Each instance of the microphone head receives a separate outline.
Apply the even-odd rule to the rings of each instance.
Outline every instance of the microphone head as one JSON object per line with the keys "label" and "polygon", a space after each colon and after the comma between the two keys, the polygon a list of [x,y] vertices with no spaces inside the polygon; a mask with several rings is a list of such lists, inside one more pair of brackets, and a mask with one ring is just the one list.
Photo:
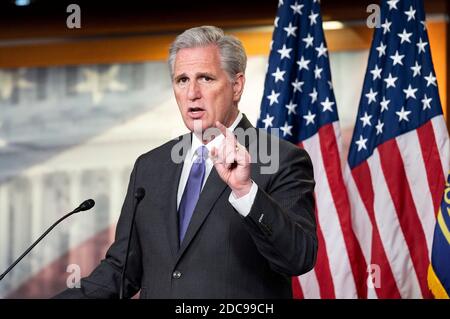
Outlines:
{"label": "microphone head", "polygon": [[138,188],[137,188],[134,194],[134,196],[137,201],[141,201],[145,196],[145,189],[141,187],[140,187]]}
{"label": "microphone head", "polygon": [[95,201],[93,199],[89,199],[87,200],[86,200],[82,203],[81,203],[79,207],[79,211],[85,211],[90,209],[95,205]]}

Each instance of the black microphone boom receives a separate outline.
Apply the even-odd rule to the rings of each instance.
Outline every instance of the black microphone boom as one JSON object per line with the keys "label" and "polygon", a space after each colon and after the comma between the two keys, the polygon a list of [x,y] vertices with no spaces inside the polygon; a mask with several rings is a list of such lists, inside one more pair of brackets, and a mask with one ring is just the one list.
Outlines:
{"label": "black microphone boom", "polygon": [[4,273],[0,275],[0,281],[27,255],[52,229],[62,221],[73,214],[91,209],[95,204],[95,202],[93,199],[90,199],[86,200],[82,203],[75,209],[71,212],[65,215],[59,219],[46,230],[28,249],[8,267]]}
{"label": "black microphone boom", "polygon": [[127,266],[129,253],[130,249],[131,239],[133,231],[135,219],[136,215],[137,207],[140,202],[145,196],[145,189],[141,187],[139,187],[134,194],[135,202],[131,223],[128,239],[127,248],[125,258],[124,265],[122,269],[120,287],[119,295],[119,299],[123,299],[124,292],[125,278],[125,274]]}

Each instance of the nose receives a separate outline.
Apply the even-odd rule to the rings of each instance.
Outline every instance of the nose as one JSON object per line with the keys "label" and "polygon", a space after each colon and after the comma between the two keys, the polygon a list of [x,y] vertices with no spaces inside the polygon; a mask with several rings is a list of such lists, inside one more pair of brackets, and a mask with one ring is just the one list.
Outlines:
{"label": "nose", "polygon": [[189,84],[188,90],[187,95],[188,93],[188,99],[192,101],[193,101],[200,98],[201,96],[200,88],[197,82],[195,81],[191,81]]}

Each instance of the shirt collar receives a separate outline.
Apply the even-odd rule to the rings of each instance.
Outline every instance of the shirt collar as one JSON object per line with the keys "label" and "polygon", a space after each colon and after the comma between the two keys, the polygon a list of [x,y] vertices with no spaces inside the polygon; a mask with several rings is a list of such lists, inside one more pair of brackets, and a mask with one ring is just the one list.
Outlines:
{"label": "shirt collar", "polygon": [[[195,151],[201,146],[204,145],[200,139],[194,134],[192,134],[192,142],[190,154],[190,158],[192,159],[194,155],[196,155]],[[205,145],[207,147],[209,154],[211,150],[214,147],[218,148],[220,144],[224,138],[225,137],[221,134]],[[231,131],[235,131],[234,130],[242,119],[243,117],[242,113],[240,112],[239,112],[234,122],[227,128]]]}

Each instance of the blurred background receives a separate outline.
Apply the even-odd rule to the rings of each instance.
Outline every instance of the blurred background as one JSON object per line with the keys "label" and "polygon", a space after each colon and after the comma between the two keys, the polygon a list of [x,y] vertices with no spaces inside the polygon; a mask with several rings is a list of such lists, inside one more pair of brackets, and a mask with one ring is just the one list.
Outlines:
{"label": "blurred background", "polygon": [[[95,199],[94,213],[88,212],[65,221],[51,233],[0,283],[0,298],[46,298],[65,288],[70,263],[78,265],[82,276],[87,275],[102,258],[113,239],[115,228],[134,161],[141,154],[186,131],[173,96],[166,59],[169,46],[177,34],[189,27],[201,25],[215,25],[236,36],[243,42],[248,54],[247,81],[240,107],[254,125],[259,113],[272,34],[278,0],[224,1],[128,1],[124,2],[94,1],[2,0],[0,4],[0,273],[4,270],[53,222],[87,198]],[[366,25],[367,5],[377,1],[351,0],[321,0],[326,40],[330,53],[331,70],[343,137],[345,161],[359,102],[373,30]],[[449,99],[449,5],[447,0],[426,0],[427,24],[430,43],[444,113],[448,115]],[[65,23],[70,14],[66,8],[72,3],[79,4],[81,27],[70,29]]]}

